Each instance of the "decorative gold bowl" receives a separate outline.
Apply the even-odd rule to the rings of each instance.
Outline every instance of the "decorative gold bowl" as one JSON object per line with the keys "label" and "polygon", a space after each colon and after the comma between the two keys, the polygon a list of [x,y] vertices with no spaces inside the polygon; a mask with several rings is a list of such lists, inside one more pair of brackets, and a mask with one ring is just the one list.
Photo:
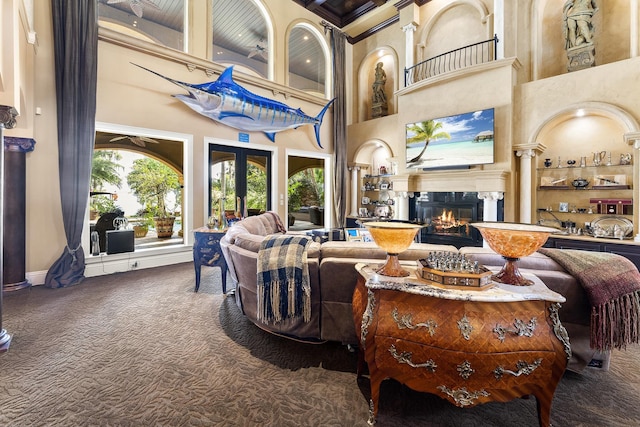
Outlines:
{"label": "decorative gold bowl", "polygon": [[532,281],[524,278],[519,271],[516,262],[519,258],[533,254],[535,252],[544,245],[550,235],[558,231],[556,228],[546,227],[537,225],[502,222],[482,222],[469,224],[478,229],[484,239],[492,250],[501,255],[506,259],[505,264],[500,272],[492,276],[493,280],[500,283],[522,286],[532,285]]}
{"label": "decorative gold bowl", "polygon": [[402,277],[409,276],[410,273],[401,266],[398,259],[398,254],[404,252],[411,244],[414,240],[415,236],[422,226],[413,224],[398,222],[366,222],[364,224],[371,234],[374,241],[379,247],[387,252],[387,256],[386,261],[376,272],[382,275],[394,277]]}

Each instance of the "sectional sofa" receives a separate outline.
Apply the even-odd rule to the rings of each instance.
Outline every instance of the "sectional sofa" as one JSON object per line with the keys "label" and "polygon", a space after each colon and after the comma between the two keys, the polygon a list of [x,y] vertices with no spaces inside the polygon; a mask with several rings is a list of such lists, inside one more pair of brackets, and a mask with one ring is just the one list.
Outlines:
{"label": "sectional sofa", "polygon": [[[246,218],[230,227],[221,242],[221,248],[236,287],[235,296],[238,305],[244,314],[257,326],[272,333],[294,339],[310,342],[334,341],[357,346],[351,303],[357,277],[355,264],[361,262],[380,263],[387,254],[371,242],[330,241],[323,243],[314,242],[308,247],[307,254],[311,288],[311,317],[308,322],[301,319],[271,324],[265,324],[257,319],[257,260],[260,244],[267,235],[285,232],[281,220],[273,211]],[[572,350],[572,357],[567,368],[578,373],[588,366],[605,370],[609,367],[609,352],[602,353],[590,348],[590,307],[586,295],[577,280],[550,258],[538,252],[519,261],[521,272],[529,271],[540,277],[549,288],[563,295],[567,300],[559,311],[560,320],[569,334]],[[466,247],[457,250],[456,246],[413,243],[408,250],[399,255],[401,260],[416,260],[424,257],[431,251],[458,251],[486,266],[501,266],[505,263],[501,256],[486,248]]]}

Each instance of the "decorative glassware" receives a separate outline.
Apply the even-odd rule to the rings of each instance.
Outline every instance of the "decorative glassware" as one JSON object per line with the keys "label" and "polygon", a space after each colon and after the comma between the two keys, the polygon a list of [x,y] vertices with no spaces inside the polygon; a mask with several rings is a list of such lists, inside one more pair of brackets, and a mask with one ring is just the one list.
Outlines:
{"label": "decorative glassware", "polygon": [[550,158],[546,158],[544,162],[544,166],[547,168],[551,167],[552,165],[552,160]]}
{"label": "decorative glassware", "polygon": [[519,258],[533,254],[545,243],[550,235],[558,231],[558,229],[536,225],[501,222],[482,222],[469,224],[478,230],[491,249],[502,256],[506,261],[501,271],[491,277],[495,282],[519,286],[528,286],[534,283],[531,280],[524,278],[519,271],[516,263]]}
{"label": "decorative glassware", "polygon": [[417,233],[422,227],[421,225],[397,222],[389,222],[378,221],[363,223],[369,231],[375,243],[379,247],[387,252],[386,262],[381,267],[376,270],[377,273],[385,276],[396,277],[408,277],[410,273],[401,266],[398,259],[398,255],[406,250],[414,240]]}

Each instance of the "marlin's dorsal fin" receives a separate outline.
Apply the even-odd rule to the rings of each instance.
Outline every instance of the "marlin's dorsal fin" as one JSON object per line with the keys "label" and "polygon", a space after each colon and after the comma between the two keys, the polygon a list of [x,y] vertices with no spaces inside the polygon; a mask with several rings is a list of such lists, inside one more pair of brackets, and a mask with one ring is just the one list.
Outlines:
{"label": "marlin's dorsal fin", "polygon": [[232,75],[233,70],[233,66],[228,66],[222,73],[217,80],[218,82],[233,83],[234,83]]}

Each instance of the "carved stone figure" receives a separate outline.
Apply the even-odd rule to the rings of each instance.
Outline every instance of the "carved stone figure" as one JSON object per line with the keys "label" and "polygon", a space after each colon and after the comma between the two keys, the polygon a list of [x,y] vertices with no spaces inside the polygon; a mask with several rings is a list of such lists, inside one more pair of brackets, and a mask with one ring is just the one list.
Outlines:
{"label": "carved stone figure", "polygon": [[565,38],[565,47],[567,52],[568,62],[568,71],[574,71],[595,66],[595,47],[593,43],[594,29],[592,20],[594,15],[598,10],[594,0],[569,0],[564,4],[563,11],[563,31]]}
{"label": "carved stone figure", "polygon": [[587,43],[592,43],[593,33],[592,17],[598,10],[594,0],[568,0],[563,7],[564,30],[565,38],[565,45],[566,49],[577,47]]}
{"label": "carved stone figure", "polygon": [[383,68],[383,63],[379,62],[376,66],[375,71],[375,77],[372,86],[373,95],[372,96],[372,114],[373,118],[380,117],[387,114],[387,98],[384,89],[386,81],[386,74]]}
{"label": "carved stone figure", "polygon": [[383,63],[379,62],[376,66],[375,73],[375,78],[374,82],[372,86],[373,92],[373,102],[375,103],[386,102],[386,96],[384,91],[384,87],[386,82],[386,74],[383,68]]}

